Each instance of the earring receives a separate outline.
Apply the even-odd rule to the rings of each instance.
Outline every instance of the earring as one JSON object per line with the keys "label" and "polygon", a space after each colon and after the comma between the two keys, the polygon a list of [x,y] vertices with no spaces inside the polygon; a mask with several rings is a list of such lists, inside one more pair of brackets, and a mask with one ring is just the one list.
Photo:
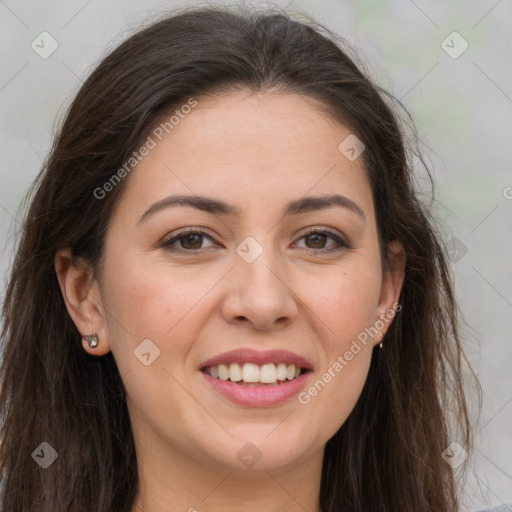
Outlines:
{"label": "earring", "polygon": [[99,340],[98,342],[98,337],[96,333],[93,333],[93,334],[85,336],[85,340],[88,344],[90,348],[95,348],[98,346]]}

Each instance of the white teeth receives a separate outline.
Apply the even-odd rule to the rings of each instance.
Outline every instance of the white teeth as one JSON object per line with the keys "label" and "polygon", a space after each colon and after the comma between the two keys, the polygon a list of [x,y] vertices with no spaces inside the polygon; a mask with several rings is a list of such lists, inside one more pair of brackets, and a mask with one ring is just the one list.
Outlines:
{"label": "white teeth", "polygon": [[260,372],[259,381],[263,383],[271,383],[276,382],[277,378],[277,373],[276,366],[272,363],[268,364],[265,364],[261,366]]}
{"label": "white teeth", "polygon": [[224,380],[228,380],[229,376],[229,370],[227,366],[223,364],[219,364],[218,367],[219,379]]}
{"label": "white teeth", "polygon": [[282,381],[286,380],[287,376],[287,365],[284,363],[279,363],[277,366],[277,376],[276,374],[277,379]]}
{"label": "white teeth", "polygon": [[241,381],[243,376],[242,373],[242,367],[237,363],[231,363],[229,370],[229,377],[232,382],[237,382]]}
{"label": "white teeth", "polygon": [[252,383],[259,382],[260,377],[260,373],[259,366],[255,364],[249,363],[245,363],[242,370],[243,376],[243,381],[248,383]]}
{"label": "white teeth", "polygon": [[205,368],[205,372],[215,378],[226,381],[245,383],[254,383],[271,384],[280,381],[292,380],[299,377],[301,373],[301,368],[294,365],[268,363],[260,366],[256,364],[250,363],[238,364],[240,363],[232,363],[230,364],[221,364]]}

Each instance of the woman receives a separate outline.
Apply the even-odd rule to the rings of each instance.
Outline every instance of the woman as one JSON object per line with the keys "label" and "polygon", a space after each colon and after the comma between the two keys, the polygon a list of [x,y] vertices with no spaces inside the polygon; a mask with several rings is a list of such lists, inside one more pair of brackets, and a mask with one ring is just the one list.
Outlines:
{"label": "woman", "polygon": [[317,24],[297,22],[282,13],[203,8],[172,15],[130,37],[99,64],[75,97],[35,188],[5,298],[1,402],[3,414],[1,453],[5,511],[200,511],[261,510],[451,512],[458,509],[456,476],[471,448],[471,432],[462,385],[463,354],[457,326],[457,308],[443,244],[430,214],[416,192],[403,130],[387,96],[365,77],[334,37]]}

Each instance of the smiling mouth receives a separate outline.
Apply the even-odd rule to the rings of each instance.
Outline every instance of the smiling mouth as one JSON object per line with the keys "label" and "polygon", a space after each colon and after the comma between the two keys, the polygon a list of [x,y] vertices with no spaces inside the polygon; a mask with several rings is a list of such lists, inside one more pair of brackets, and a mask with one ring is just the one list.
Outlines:
{"label": "smiling mouth", "polygon": [[213,378],[238,384],[243,386],[254,387],[280,385],[293,381],[301,375],[309,371],[291,364],[281,363],[270,363],[259,365],[252,363],[232,363],[204,367],[202,371]]}

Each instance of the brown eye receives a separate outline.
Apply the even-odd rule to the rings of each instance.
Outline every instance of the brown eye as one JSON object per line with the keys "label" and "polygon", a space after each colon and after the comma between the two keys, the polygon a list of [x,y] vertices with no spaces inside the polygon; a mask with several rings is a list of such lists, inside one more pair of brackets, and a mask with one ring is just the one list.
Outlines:
{"label": "brown eye", "polygon": [[[330,231],[324,230],[312,229],[303,235],[299,240],[305,240],[305,248],[315,252],[326,253],[344,250],[345,249],[349,249],[353,248],[338,235]],[[335,242],[334,244],[326,245],[329,239]]]}
{"label": "brown eye", "polygon": [[314,233],[305,237],[304,238],[311,241],[310,245],[306,244],[309,248],[318,249],[322,249],[325,244],[328,237],[324,234],[320,233]]}
{"label": "brown eye", "polygon": [[191,234],[178,238],[179,241],[180,239],[182,248],[187,249],[200,249],[202,244],[202,235],[198,234]]}
{"label": "brown eye", "polygon": [[213,241],[212,237],[204,232],[199,230],[190,230],[183,232],[183,231],[170,239],[162,243],[162,247],[169,251],[184,252],[198,252],[202,249],[208,248],[203,246],[205,239]]}

